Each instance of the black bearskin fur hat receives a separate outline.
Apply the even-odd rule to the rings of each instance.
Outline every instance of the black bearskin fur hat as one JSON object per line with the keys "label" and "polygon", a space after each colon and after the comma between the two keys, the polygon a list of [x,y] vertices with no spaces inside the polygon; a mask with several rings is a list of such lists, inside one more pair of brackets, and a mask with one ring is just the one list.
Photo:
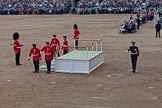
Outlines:
{"label": "black bearskin fur hat", "polygon": [[13,34],[13,39],[15,40],[19,39],[19,34],[20,33],[16,32],[14,33]]}
{"label": "black bearskin fur hat", "polygon": [[74,29],[78,29],[78,27],[76,23],[74,25]]}

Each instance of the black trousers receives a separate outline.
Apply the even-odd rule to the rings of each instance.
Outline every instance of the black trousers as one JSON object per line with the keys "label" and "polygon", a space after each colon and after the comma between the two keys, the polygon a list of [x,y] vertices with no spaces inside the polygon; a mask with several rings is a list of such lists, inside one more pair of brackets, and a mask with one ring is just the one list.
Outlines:
{"label": "black trousers", "polygon": [[160,36],[160,31],[157,31],[156,29],[156,38],[159,33],[159,38]]}
{"label": "black trousers", "polygon": [[131,59],[132,67],[132,72],[136,72],[136,67],[138,56],[136,55],[131,55]]}
{"label": "black trousers", "polygon": [[68,50],[64,50],[63,52],[63,56],[64,55],[68,53]]}
{"label": "black trousers", "polygon": [[77,47],[78,45],[78,40],[75,40],[75,45],[77,50],[79,48]]}
{"label": "black trousers", "polygon": [[151,15],[150,20],[153,20],[154,17],[152,16]]}
{"label": "black trousers", "polygon": [[35,61],[33,61],[34,66],[35,70],[35,72],[39,72],[39,60]]}
{"label": "black trousers", "polygon": [[141,28],[140,27],[140,23],[137,23],[137,29]]}
{"label": "black trousers", "polygon": [[18,53],[16,53],[15,56],[16,65],[19,65],[20,63],[20,52]]}
{"label": "black trousers", "polygon": [[47,72],[51,72],[51,60],[46,60]]}

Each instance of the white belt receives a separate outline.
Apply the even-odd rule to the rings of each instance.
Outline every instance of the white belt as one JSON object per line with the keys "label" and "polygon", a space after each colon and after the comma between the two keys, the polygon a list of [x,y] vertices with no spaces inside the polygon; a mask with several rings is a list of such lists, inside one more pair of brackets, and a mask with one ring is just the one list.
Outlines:
{"label": "white belt", "polygon": [[53,44],[50,46],[55,46],[53,47],[59,46],[57,44]]}
{"label": "white belt", "polygon": [[22,47],[15,47],[20,49]]}
{"label": "white belt", "polygon": [[45,53],[45,55],[51,55],[51,53]]}
{"label": "white belt", "polygon": [[34,56],[38,56],[40,54],[35,54],[37,55],[32,55]]}

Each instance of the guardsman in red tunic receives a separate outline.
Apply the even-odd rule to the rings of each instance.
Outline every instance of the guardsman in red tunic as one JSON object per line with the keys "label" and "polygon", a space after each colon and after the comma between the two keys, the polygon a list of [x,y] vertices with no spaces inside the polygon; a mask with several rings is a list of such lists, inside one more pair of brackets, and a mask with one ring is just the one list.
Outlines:
{"label": "guardsman in red tunic", "polygon": [[34,67],[35,69],[34,73],[39,73],[39,61],[41,58],[40,49],[38,48],[36,48],[36,44],[32,44],[33,48],[30,49],[30,51],[28,59],[29,61],[32,55]]}
{"label": "guardsman in red tunic", "polygon": [[60,46],[60,42],[56,37],[56,35],[53,35],[53,39],[51,39],[50,45],[52,49],[54,57],[56,56],[57,53],[58,58],[60,56],[59,52]]}
{"label": "guardsman in red tunic", "polygon": [[63,51],[63,55],[68,53],[69,47],[68,49],[68,45],[67,36],[63,36],[64,41],[63,42],[63,48],[62,46]]}
{"label": "guardsman in red tunic", "polygon": [[13,42],[13,47],[15,54],[16,67],[17,66],[23,65],[21,64],[20,63],[20,59],[21,47],[24,45],[19,43],[21,42],[17,41],[19,40],[19,34],[20,33],[16,32],[13,34],[14,44]]}
{"label": "guardsman in red tunic", "polygon": [[46,46],[45,46],[40,50],[43,52],[44,52],[46,64],[47,66],[47,73],[49,73],[50,75],[51,71],[51,61],[53,57],[52,58],[53,54],[52,56],[53,52],[52,49],[49,44],[49,42],[46,42]]}
{"label": "guardsman in red tunic", "polygon": [[74,34],[73,38],[75,41],[74,40],[75,44],[76,50],[78,47],[78,41],[80,33],[78,29],[78,27],[76,23],[74,25]]}

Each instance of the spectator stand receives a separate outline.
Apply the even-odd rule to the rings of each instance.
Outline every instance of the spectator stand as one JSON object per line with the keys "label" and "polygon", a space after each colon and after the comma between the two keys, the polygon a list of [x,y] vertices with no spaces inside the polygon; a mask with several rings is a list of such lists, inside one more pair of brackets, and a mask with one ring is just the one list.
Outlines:
{"label": "spectator stand", "polygon": [[162,1],[148,0],[142,0],[144,1],[140,0],[81,0],[77,2],[77,6],[74,8],[73,9],[72,13],[75,14],[117,14],[126,13],[131,14],[129,13],[134,13],[136,14],[138,9],[141,8],[141,10],[145,11],[145,12],[150,8],[158,8],[162,6]]}
{"label": "spectator stand", "polygon": [[151,9],[156,9],[162,7],[162,1],[154,0],[81,0],[76,3],[76,7],[73,8],[75,1],[73,0],[0,0],[0,14],[3,15],[15,15],[34,14],[60,14],[69,13],[70,11],[74,14],[111,14],[132,13],[136,13],[138,8],[144,8],[144,10],[148,11],[150,16],[150,17],[147,18],[153,20]]}
{"label": "spectator stand", "polygon": [[0,2],[0,14],[3,15],[19,15],[30,14],[28,15],[37,14],[59,14],[68,13],[70,8],[68,7],[71,6],[70,1],[71,0],[4,0]]}
{"label": "spectator stand", "polygon": [[76,6],[74,10],[73,8],[73,14],[118,14],[125,13],[123,14],[128,13],[134,13],[134,8],[136,7],[136,3],[132,2],[134,1],[120,0],[117,1],[113,0],[80,0],[82,1],[78,1],[77,6]]}

